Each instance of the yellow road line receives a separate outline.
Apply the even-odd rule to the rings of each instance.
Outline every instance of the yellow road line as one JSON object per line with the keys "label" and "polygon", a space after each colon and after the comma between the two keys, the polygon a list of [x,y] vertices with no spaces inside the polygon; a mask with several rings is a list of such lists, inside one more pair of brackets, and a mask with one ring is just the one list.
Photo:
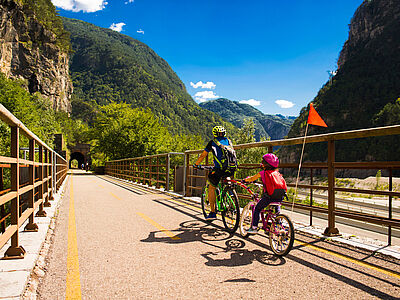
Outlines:
{"label": "yellow road line", "polygon": [[123,200],[114,194],[115,193],[109,192],[109,193],[110,195],[116,199],[121,201]]}
{"label": "yellow road line", "polygon": [[398,273],[387,270],[359,260],[328,250],[306,243],[296,240],[294,241],[299,244],[310,248],[323,253],[351,262],[364,267],[371,269],[390,276],[400,279],[400,275]]}
{"label": "yellow road line", "polygon": [[164,233],[172,239],[175,240],[179,240],[180,238],[176,236],[170,231],[165,228],[150,218],[144,214],[139,212],[137,212],[137,214],[149,223]]}
{"label": "yellow road line", "polygon": [[67,262],[67,269],[66,292],[66,299],[81,299],[81,289],[79,267],[78,251],[77,240],[76,228],[75,211],[74,205],[73,182],[73,177],[71,173],[70,196],[69,216],[68,223],[68,239]]}

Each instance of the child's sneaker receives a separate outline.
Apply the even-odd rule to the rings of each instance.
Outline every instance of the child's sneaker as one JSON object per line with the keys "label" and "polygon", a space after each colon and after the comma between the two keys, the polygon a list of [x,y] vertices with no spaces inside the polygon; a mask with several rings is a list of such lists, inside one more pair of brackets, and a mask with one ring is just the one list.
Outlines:
{"label": "child's sneaker", "polygon": [[248,233],[251,234],[257,234],[258,230],[258,228],[255,228],[251,227],[245,231]]}
{"label": "child's sneaker", "polygon": [[216,214],[215,212],[210,212],[208,216],[207,215],[206,220],[213,220],[217,219]]}

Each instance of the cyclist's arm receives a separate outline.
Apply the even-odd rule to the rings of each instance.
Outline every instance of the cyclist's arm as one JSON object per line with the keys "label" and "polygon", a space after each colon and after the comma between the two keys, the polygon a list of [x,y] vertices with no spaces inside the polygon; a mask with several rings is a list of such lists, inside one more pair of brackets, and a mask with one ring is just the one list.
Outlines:
{"label": "cyclist's arm", "polygon": [[252,176],[249,176],[244,179],[245,182],[252,182],[262,177],[261,176],[259,173],[256,174]]}
{"label": "cyclist's arm", "polygon": [[208,153],[205,149],[194,164],[196,165],[200,165],[201,163],[208,154]]}

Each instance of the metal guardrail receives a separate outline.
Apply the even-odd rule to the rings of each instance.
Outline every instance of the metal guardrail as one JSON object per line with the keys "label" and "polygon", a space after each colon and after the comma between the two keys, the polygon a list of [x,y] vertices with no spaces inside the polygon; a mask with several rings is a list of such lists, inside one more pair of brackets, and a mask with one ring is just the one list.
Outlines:
{"label": "metal guardrail", "polygon": [[[53,194],[57,192],[66,177],[68,166],[66,160],[50,148],[4,107],[0,103],[0,119],[10,127],[11,133],[10,156],[0,156],[0,187],[2,191],[0,191],[0,222],[1,226],[0,245],[1,249],[11,238],[11,245],[5,253],[4,259],[24,258],[25,252],[24,248],[19,244],[19,228],[29,219],[27,224],[23,230],[37,232],[39,227],[35,222],[35,217],[42,217],[47,215],[43,208],[51,205],[49,201],[54,199]],[[29,141],[29,159],[24,159],[20,157],[20,139],[21,135],[26,137]],[[4,190],[4,182],[3,170],[9,169],[10,188]],[[21,176],[21,170],[28,169],[28,179],[24,182],[20,182]],[[35,156],[35,148],[37,145],[37,152]],[[6,213],[6,207],[10,209]]]}
{"label": "metal guardrail", "polygon": [[184,153],[169,152],[171,153],[168,153],[132,158],[110,161],[105,163],[105,174],[118,178],[148,185],[149,186],[155,186],[159,188],[161,184],[166,190],[170,190],[170,183],[171,155],[184,155]]}
{"label": "metal guardrail", "polygon": [[[339,235],[339,230],[335,227],[335,216],[339,216],[371,223],[388,227],[388,244],[391,245],[391,227],[400,227],[400,219],[393,219],[392,210],[392,205],[393,197],[400,197],[400,193],[392,191],[393,187],[393,180],[392,171],[395,169],[400,169],[400,162],[396,161],[352,162],[335,162],[335,141],[353,139],[394,135],[400,135],[400,125],[349,131],[309,136],[305,139],[307,144],[312,143],[323,142],[327,143],[328,148],[326,158],[326,162],[316,163],[303,163],[301,168],[309,170],[310,174],[310,184],[299,184],[297,188],[309,189],[310,193],[310,205],[295,203],[294,207],[310,211],[310,223],[312,223],[312,212],[317,211],[328,215],[328,225],[325,231],[326,236]],[[389,178],[388,189],[384,191],[339,187],[335,185],[335,169],[377,169],[388,170]],[[380,195],[388,197],[388,217],[383,217],[349,210],[339,209],[335,207],[335,192],[345,192],[372,195]],[[264,147],[270,154],[275,146],[283,146],[299,145],[304,142],[304,137],[251,143],[233,146],[236,150],[256,148]],[[203,150],[191,150],[185,152],[186,184],[186,190],[185,195],[190,196],[192,191],[201,189],[202,188],[191,184],[194,178],[205,178],[205,176],[193,175],[191,165]],[[328,193],[328,208],[315,206],[313,202],[313,190],[326,190]],[[327,186],[316,185],[312,182],[314,178],[313,171],[319,169],[327,169],[328,181]],[[281,163],[279,169],[298,169],[298,163]],[[240,164],[238,169],[254,169],[258,168],[259,164]],[[249,198],[242,194],[243,199]],[[294,183],[288,186],[295,187]],[[285,203],[289,206],[293,203]]]}

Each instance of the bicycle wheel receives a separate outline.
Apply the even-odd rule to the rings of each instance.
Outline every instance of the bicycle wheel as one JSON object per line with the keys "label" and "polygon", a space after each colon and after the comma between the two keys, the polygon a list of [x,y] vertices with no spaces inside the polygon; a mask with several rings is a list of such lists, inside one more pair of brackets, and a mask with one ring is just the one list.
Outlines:
{"label": "bicycle wheel", "polygon": [[283,214],[278,214],[273,221],[270,228],[269,237],[270,245],[272,250],[276,255],[281,256],[287,255],[291,249],[292,249],[295,237],[294,228],[292,222],[289,217]]}
{"label": "bicycle wheel", "polygon": [[240,234],[244,237],[248,237],[249,236],[249,232],[248,234],[247,231],[251,226],[253,213],[252,205],[254,205],[254,202],[252,201],[248,203],[242,211],[241,218],[240,216],[239,230]]}
{"label": "bicycle wheel", "polygon": [[240,211],[237,194],[236,194],[235,190],[234,190],[229,187],[228,187],[224,189],[222,202],[223,209],[222,214],[222,218],[224,225],[228,232],[233,233],[237,230],[239,224],[240,218]]}
{"label": "bicycle wheel", "polygon": [[207,183],[203,189],[201,196],[201,201],[202,211],[205,219],[208,216],[211,211],[210,204],[208,198],[208,185]]}

